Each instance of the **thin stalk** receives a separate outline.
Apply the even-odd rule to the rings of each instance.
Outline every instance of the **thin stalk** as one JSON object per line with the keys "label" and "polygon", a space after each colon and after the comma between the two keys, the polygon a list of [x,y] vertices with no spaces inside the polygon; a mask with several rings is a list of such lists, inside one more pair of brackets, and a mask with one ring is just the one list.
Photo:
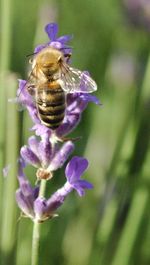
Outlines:
{"label": "thin stalk", "polygon": [[[40,223],[35,220],[33,227],[32,245],[32,250],[31,265],[38,265],[39,263],[39,247],[40,235],[41,227],[41,223]],[[42,180],[41,183],[40,187],[39,196],[40,197],[44,196],[46,188],[46,180]]]}
{"label": "thin stalk", "polygon": [[139,188],[136,192],[133,199],[131,206],[126,223],[121,237],[119,242],[118,247],[113,260],[112,265],[126,265],[130,264],[130,261],[133,249],[137,236],[141,223],[145,214],[146,207],[149,197],[149,193],[147,187],[145,188]]}
{"label": "thin stalk", "polygon": [[[3,254],[1,257],[2,264],[9,264],[12,259],[12,255],[14,255],[15,244],[16,236],[16,212],[15,193],[17,182],[17,169],[18,147],[18,141],[19,137],[18,126],[18,113],[14,104],[10,104],[7,100],[6,109],[6,118],[5,141],[5,166],[9,166],[10,169],[7,176],[3,180],[3,195],[2,206],[1,231],[1,249]],[[7,95],[6,99],[13,98],[16,96],[17,79],[16,75],[10,74],[7,77],[5,86],[7,87],[6,91]]]}
{"label": "thin stalk", "polygon": [[[6,85],[5,87],[6,74],[9,69],[10,61],[11,38],[12,18],[12,0],[1,0],[0,7],[1,12],[0,13],[0,41],[1,39],[0,46],[0,111],[1,115],[0,122],[0,171],[1,173],[4,166],[4,154],[5,148],[4,150],[5,131],[6,111],[5,112],[6,102]],[[0,216],[2,216],[2,200],[3,184],[3,180],[1,176],[0,181]],[[1,225],[1,217],[0,219],[0,227]]]}
{"label": "thin stalk", "polygon": [[2,0],[1,3],[1,46],[0,59],[1,57],[0,64],[0,70],[2,71],[6,71],[9,69],[10,59],[11,34],[12,20],[11,21],[12,13],[12,0]]}

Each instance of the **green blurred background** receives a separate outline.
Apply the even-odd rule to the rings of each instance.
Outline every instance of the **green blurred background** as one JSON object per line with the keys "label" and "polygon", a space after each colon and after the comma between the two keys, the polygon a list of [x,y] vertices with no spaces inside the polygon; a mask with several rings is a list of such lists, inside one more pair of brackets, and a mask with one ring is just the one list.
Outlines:
{"label": "green blurred background", "polygon": [[[82,135],[82,140],[76,143],[76,148],[74,154],[86,156],[91,164],[85,175],[86,179],[93,183],[94,189],[87,192],[85,197],[79,198],[75,192],[71,194],[58,212],[60,218],[55,218],[42,224],[40,247],[40,265],[150,265],[150,213],[149,209],[150,197],[150,153],[148,153],[150,133],[150,36],[150,1],[134,0],[85,0],[81,1],[57,0],[35,0],[26,1],[12,0],[1,0],[0,19],[0,107],[0,168],[1,172],[0,183],[0,265],[30,265],[32,229],[32,222],[28,219],[23,218],[18,222],[19,212],[15,202],[15,191],[18,186],[17,179],[17,160],[20,147],[27,143],[32,123],[26,111],[19,113],[15,104],[8,103],[8,99],[15,97],[18,84],[17,78],[27,78],[28,66],[27,55],[32,53],[36,45],[46,43],[48,39],[43,27],[50,22],[57,22],[59,26],[59,36],[73,33],[74,38],[70,44],[73,48],[72,65],[82,70],[88,70],[99,86],[95,96],[98,96],[104,106],[100,107],[91,103],[84,113],[80,124],[72,135],[77,136]],[[47,197],[64,183],[64,170],[59,170],[47,187]],[[35,180],[35,170],[28,166],[26,173],[33,184]],[[8,176],[4,177],[1,169],[10,164]]]}

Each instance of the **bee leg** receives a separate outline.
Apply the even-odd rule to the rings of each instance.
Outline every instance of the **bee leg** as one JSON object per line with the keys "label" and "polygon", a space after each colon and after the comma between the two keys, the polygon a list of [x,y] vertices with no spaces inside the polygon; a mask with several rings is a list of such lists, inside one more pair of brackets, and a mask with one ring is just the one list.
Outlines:
{"label": "bee leg", "polygon": [[79,137],[72,137],[74,138],[68,137],[62,137],[61,140],[63,142],[71,141],[75,142],[82,139],[82,136],[77,136]]}

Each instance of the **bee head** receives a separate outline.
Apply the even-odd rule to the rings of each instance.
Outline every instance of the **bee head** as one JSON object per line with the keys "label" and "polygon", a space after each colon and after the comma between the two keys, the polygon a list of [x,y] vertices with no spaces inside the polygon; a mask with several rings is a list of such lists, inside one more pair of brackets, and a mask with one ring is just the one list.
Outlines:
{"label": "bee head", "polygon": [[44,49],[37,55],[36,59],[36,63],[38,67],[43,73],[43,74],[47,76],[51,76],[58,72],[60,67],[60,65],[63,60],[63,54],[59,51],[55,49],[48,47],[49,48]]}

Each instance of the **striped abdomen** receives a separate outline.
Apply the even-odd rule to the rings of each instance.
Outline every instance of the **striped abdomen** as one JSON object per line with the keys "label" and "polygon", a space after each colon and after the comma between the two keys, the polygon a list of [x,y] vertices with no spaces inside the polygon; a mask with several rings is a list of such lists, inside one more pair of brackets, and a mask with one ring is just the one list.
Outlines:
{"label": "striped abdomen", "polygon": [[53,130],[59,127],[59,126],[62,122],[64,118],[65,108],[65,94],[64,92],[57,81],[53,82],[49,82],[38,88],[36,98],[37,107],[39,115],[40,118],[42,123],[49,128]]}

